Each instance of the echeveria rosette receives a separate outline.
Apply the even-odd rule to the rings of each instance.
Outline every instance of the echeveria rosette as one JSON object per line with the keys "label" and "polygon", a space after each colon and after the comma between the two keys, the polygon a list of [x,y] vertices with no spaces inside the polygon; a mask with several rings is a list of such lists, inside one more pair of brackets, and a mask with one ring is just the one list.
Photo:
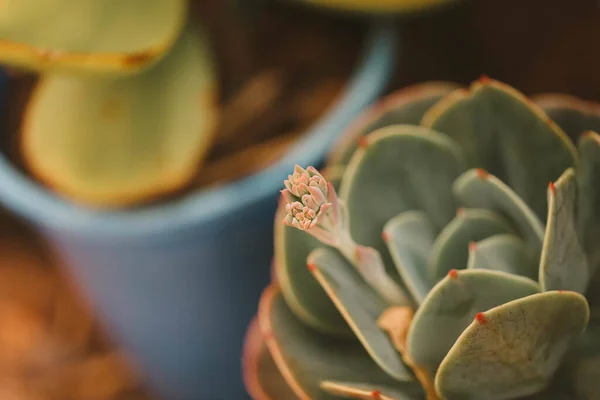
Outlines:
{"label": "echeveria rosette", "polygon": [[[598,110],[580,103],[543,100],[539,106],[509,86],[485,77],[465,89],[457,89],[442,96],[426,111],[410,107],[422,100],[417,93],[383,113],[400,117],[387,123],[371,118],[377,129],[352,130],[358,144],[333,151],[338,155],[326,171],[297,167],[286,186],[276,220],[275,266],[277,279],[263,295],[251,342],[270,350],[262,353],[280,372],[268,381],[257,361],[247,368],[254,384],[265,382],[257,399],[275,399],[292,394],[301,399],[485,399],[587,399],[600,396],[596,370],[600,370],[600,316],[598,310],[598,237],[600,210],[600,136],[590,130],[600,125]],[[391,302],[386,293],[398,293],[405,301]],[[374,271],[386,280],[371,278]],[[420,125],[414,123],[415,112],[419,115]],[[557,124],[548,115],[560,116]],[[286,392],[272,388],[285,386]]]}

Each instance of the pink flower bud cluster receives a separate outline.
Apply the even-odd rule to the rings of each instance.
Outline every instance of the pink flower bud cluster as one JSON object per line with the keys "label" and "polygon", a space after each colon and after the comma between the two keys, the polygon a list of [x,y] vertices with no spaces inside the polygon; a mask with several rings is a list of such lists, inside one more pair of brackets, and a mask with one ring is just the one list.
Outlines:
{"label": "pink flower bud cluster", "polygon": [[288,180],[283,181],[286,189],[281,192],[285,197],[287,202],[286,209],[287,214],[285,218],[284,223],[302,230],[307,230],[315,226],[320,216],[324,215],[331,206],[331,203],[328,198],[328,184],[321,174],[313,167],[308,167],[306,170],[296,164],[293,175],[288,175]]}

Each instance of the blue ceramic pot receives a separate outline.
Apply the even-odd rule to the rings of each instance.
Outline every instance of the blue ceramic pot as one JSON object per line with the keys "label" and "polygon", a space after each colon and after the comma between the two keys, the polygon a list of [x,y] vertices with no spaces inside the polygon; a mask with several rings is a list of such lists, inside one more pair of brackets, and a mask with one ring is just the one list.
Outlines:
{"label": "blue ceramic pot", "polygon": [[170,203],[134,211],[100,212],[79,207],[59,198],[18,170],[6,158],[0,157],[0,201],[7,208],[35,225],[64,261],[68,271],[115,341],[129,353],[147,385],[165,400],[234,400],[247,398],[242,382],[240,362],[244,333],[255,311],[261,291],[270,281],[273,217],[282,182],[295,164],[318,165],[335,139],[363,108],[374,101],[382,92],[391,75],[395,53],[395,35],[392,25],[378,21],[371,29],[362,58],[340,99],[306,135],[291,147],[285,158],[260,173],[222,187],[197,193]]}

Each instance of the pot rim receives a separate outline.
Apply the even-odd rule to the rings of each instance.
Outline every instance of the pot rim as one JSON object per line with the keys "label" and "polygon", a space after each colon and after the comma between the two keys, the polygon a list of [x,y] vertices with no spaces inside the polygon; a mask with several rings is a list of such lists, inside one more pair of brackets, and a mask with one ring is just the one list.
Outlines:
{"label": "pot rim", "polygon": [[[125,238],[148,239],[152,237],[169,235],[178,231],[204,224],[220,223],[237,217],[233,214],[237,210],[251,211],[255,205],[279,194],[283,181],[297,163],[305,166],[319,164],[324,158],[330,147],[350,124],[356,115],[377,99],[390,79],[394,64],[396,51],[396,40],[393,22],[386,18],[373,18],[369,23],[369,29],[358,64],[343,91],[329,108],[290,149],[280,160],[257,173],[224,185],[195,192],[177,200],[132,210],[97,210],[76,204],[53,193],[48,189],[16,168],[4,155],[0,154],[0,202],[9,210],[43,228],[78,235],[79,231],[98,238],[114,239]],[[4,78],[0,74],[0,93]]]}

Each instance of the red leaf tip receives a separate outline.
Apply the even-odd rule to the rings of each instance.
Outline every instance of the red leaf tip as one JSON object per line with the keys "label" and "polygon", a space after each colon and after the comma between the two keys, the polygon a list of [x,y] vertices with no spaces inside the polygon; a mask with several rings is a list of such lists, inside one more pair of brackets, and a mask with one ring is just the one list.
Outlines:
{"label": "red leaf tip", "polygon": [[358,147],[363,149],[367,147],[369,143],[368,144],[368,139],[364,136],[362,136],[357,139],[357,143]]}
{"label": "red leaf tip", "polygon": [[553,182],[549,182],[548,188],[554,195],[556,192],[556,188],[554,183]]}
{"label": "red leaf tip", "polygon": [[381,398],[381,394],[382,394],[379,390],[375,390],[371,392],[371,395],[373,399],[380,400]]}
{"label": "red leaf tip", "polygon": [[458,274],[457,270],[453,269],[451,269],[448,274],[449,277],[453,279],[454,279],[458,278]]}
{"label": "red leaf tip", "polygon": [[472,241],[470,242],[469,243],[468,248],[470,252],[471,252],[475,251],[477,246],[476,242]]}
{"label": "red leaf tip", "polygon": [[477,168],[476,170],[477,176],[481,179],[486,179],[489,175],[489,174],[485,169],[481,168]]}
{"label": "red leaf tip", "polygon": [[384,231],[383,233],[382,231],[382,238],[386,243],[388,242],[390,238],[388,233]]}
{"label": "red leaf tip", "polygon": [[458,208],[456,211],[456,215],[458,216],[462,216],[463,215],[465,211],[464,208]]}
{"label": "red leaf tip", "polygon": [[307,266],[310,272],[314,272],[317,268],[315,264],[311,263],[308,263]]}
{"label": "red leaf tip", "polygon": [[490,79],[487,75],[483,74],[482,74],[479,79],[479,82],[484,85],[490,83]]}
{"label": "red leaf tip", "polygon": [[485,313],[477,313],[475,317],[476,321],[481,324],[483,324],[487,323],[487,319],[484,314]]}

